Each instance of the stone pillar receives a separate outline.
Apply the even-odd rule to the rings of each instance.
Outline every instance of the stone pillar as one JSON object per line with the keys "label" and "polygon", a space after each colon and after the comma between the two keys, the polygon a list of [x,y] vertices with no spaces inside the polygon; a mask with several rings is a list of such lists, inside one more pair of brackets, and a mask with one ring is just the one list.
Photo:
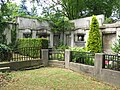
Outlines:
{"label": "stone pillar", "polygon": [[64,42],[64,33],[62,31],[60,34],[60,43],[63,44]]}
{"label": "stone pillar", "polygon": [[74,47],[74,31],[71,31],[71,47]]}
{"label": "stone pillar", "polygon": [[66,34],[64,32],[64,45],[66,45]]}
{"label": "stone pillar", "polygon": [[86,43],[85,44],[85,48],[87,46],[87,42],[89,35],[89,30],[84,31],[86,32],[85,37],[84,35],[84,39]]}
{"label": "stone pillar", "polygon": [[103,64],[102,66],[103,62],[103,55],[105,54],[101,53],[96,53],[95,55],[95,59],[94,66],[95,66],[94,70],[94,74],[96,77],[100,77],[99,76],[101,73],[102,68]]}
{"label": "stone pillar", "polygon": [[116,28],[116,39],[119,39],[118,35],[119,37],[120,35],[120,28]]}
{"label": "stone pillar", "polygon": [[32,38],[36,38],[36,31],[32,31]]}
{"label": "stone pillar", "polygon": [[19,34],[18,23],[16,26],[16,38],[18,39],[19,38]]}
{"label": "stone pillar", "polygon": [[48,58],[49,60],[48,53],[48,49],[42,49],[41,51],[42,59],[42,63],[44,66],[48,66]]}
{"label": "stone pillar", "polygon": [[5,28],[4,32],[5,38],[7,42],[7,45],[11,43],[11,30],[13,29]]}
{"label": "stone pillar", "polygon": [[69,65],[71,57],[71,51],[67,49],[66,51],[65,49],[65,68],[69,69]]}
{"label": "stone pillar", "polygon": [[53,38],[54,36],[52,31],[50,34],[50,47],[53,47]]}
{"label": "stone pillar", "polygon": [[23,30],[18,30],[17,34],[17,38],[23,38]]}

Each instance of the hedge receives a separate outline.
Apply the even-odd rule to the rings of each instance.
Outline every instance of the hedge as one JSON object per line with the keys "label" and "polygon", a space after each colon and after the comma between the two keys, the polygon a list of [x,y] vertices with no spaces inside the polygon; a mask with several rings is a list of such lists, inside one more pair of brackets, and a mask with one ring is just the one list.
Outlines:
{"label": "hedge", "polygon": [[43,49],[48,48],[48,40],[44,38],[22,38],[18,39],[18,43],[17,41],[18,45],[18,48],[29,47],[36,47],[45,48]]}
{"label": "hedge", "polygon": [[40,56],[40,49],[47,49],[48,47],[48,40],[44,38],[22,38],[17,40],[19,41],[17,42],[18,44],[17,48],[18,47],[19,54],[21,54],[25,56],[29,56],[35,58]]}

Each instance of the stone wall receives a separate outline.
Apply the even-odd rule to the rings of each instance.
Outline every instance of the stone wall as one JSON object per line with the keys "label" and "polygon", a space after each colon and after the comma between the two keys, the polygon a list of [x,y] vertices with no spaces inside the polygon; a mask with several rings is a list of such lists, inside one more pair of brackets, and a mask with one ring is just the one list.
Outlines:
{"label": "stone wall", "polygon": [[[117,23],[109,24],[105,24],[102,26],[100,26],[100,30],[102,37],[103,49],[104,53],[113,53],[112,49],[111,48],[118,38],[118,35],[120,35],[120,22],[115,22]],[[87,43],[86,43],[88,39],[89,35],[89,28],[82,28],[80,27],[74,31],[75,32],[71,34],[75,34],[70,36],[72,37],[70,38],[72,38],[74,39],[70,41],[72,42],[72,45],[70,46],[74,47],[75,46],[82,47],[80,46],[85,47]],[[77,43],[74,41],[73,41],[75,38],[76,37],[74,36],[78,34],[84,34],[84,42],[82,41],[77,42]]]}
{"label": "stone wall", "polygon": [[116,39],[116,34],[115,33],[112,33],[108,34],[103,34],[103,52],[106,53],[110,53],[108,54],[113,53],[112,49],[111,48],[113,45]]}
{"label": "stone wall", "polygon": [[18,24],[18,29],[23,30],[28,29],[33,30],[46,29],[50,30],[50,29],[49,25],[47,21],[40,21],[36,19],[27,18],[23,17],[18,17],[17,16],[16,21]]}
{"label": "stone wall", "polygon": [[[92,17],[93,16],[89,17],[78,19],[73,20],[70,22],[74,22],[76,28],[89,28],[91,21]],[[102,24],[104,21],[104,15],[98,15],[96,16],[98,20],[100,26],[102,26]]]}
{"label": "stone wall", "polygon": [[[120,72],[118,71],[111,70],[102,68],[103,64],[102,66],[103,62],[103,55],[105,54],[101,53],[96,53],[95,56],[94,66],[86,65],[79,63],[70,62],[71,58],[70,57],[71,55],[70,50],[66,50],[65,53],[65,61],[52,61],[48,60],[47,64],[51,66],[58,67],[62,67],[63,69],[63,67],[67,69],[73,70],[73,71],[81,73],[84,73],[93,77],[99,80],[101,80],[108,83],[112,85],[114,85],[118,87],[120,87]],[[46,53],[48,53],[47,51]]]}
{"label": "stone wall", "polygon": [[2,63],[1,62],[0,67],[10,67],[11,70],[18,70],[31,67],[38,66],[42,65],[42,60],[30,60],[28,61],[22,61],[12,62]]}

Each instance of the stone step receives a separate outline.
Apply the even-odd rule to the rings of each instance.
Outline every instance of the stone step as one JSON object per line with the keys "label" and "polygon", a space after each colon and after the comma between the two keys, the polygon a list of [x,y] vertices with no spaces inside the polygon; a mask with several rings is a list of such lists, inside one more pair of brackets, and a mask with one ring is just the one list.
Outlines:
{"label": "stone step", "polygon": [[0,68],[5,67],[9,67],[10,62],[0,62]]}
{"label": "stone step", "polygon": [[9,72],[10,71],[10,67],[1,67],[0,70],[0,72]]}
{"label": "stone step", "polygon": [[44,65],[41,65],[37,66],[33,66],[21,69],[19,70],[29,70],[34,69],[38,69],[42,67],[44,67]]}

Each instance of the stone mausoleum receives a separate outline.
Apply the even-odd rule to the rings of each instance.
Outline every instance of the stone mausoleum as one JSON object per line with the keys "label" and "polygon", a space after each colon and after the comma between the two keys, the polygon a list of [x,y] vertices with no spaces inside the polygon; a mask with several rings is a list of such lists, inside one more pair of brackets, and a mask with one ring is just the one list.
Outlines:
{"label": "stone mausoleum", "polygon": [[[48,22],[46,21],[40,21],[36,19],[32,19],[23,17],[16,17],[16,24],[10,23],[10,26],[11,28],[6,28],[5,32],[4,32],[6,36],[7,41],[8,45],[11,41],[11,32],[12,25],[14,25],[16,26],[16,30],[17,36],[16,38],[47,38],[49,41],[49,47],[51,47],[51,48],[59,44],[58,40],[59,41],[61,41],[66,45],[73,47],[77,46],[78,47],[85,47],[88,37],[89,29],[92,17],[88,17],[74,20],[70,21],[73,22],[75,26],[75,29],[70,31],[65,31],[63,35],[63,33],[56,33],[52,32]],[[112,53],[111,47],[116,40],[117,38],[118,40],[118,35],[120,35],[120,21],[116,22],[117,23],[107,24],[103,24],[104,20],[104,15],[98,15],[95,17],[97,17],[99,24],[102,37],[103,47],[103,51],[106,53]]]}

